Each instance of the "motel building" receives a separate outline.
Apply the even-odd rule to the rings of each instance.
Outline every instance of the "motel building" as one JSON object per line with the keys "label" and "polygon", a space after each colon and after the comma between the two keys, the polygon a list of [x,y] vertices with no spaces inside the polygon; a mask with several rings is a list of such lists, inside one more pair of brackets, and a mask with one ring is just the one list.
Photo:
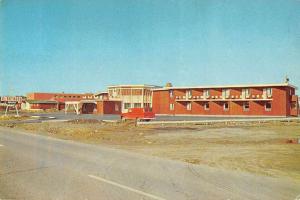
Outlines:
{"label": "motel building", "polygon": [[109,86],[108,89],[108,97],[109,101],[120,102],[120,106],[119,108],[122,113],[127,112],[129,108],[151,108],[152,106],[152,90],[160,87],[152,85],[147,85],[143,84],[145,85],[121,85]]}
{"label": "motel building", "polygon": [[272,84],[262,84],[240,85],[205,86],[189,87],[166,87],[153,89],[153,94],[152,107],[154,112],[158,115],[181,115],[226,116],[285,116],[298,116],[299,112],[299,106],[298,97],[295,93],[296,87],[288,83]]}
{"label": "motel building", "polygon": [[88,110],[87,112],[92,112],[94,108],[90,106],[89,107],[89,102],[93,100],[94,99],[94,95],[90,93],[81,94],[75,93],[45,93],[35,92],[33,93],[28,93],[27,95],[27,99],[22,105],[22,109],[25,110],[46,110],[50,109],[57,110],[61,110],[65,109],[66,105],[69,105],[69,102],[82,102],[80,103],[86,102],[86,103],[83,107],[83,109]]}

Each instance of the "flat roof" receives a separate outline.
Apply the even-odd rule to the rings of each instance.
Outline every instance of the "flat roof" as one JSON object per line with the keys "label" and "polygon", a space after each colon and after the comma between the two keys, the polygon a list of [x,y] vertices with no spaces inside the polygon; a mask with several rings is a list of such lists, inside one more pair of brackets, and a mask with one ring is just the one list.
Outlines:
{"label": "flat roof", "polygon": [[29,92],[31,93],[27,93],[27,95],[30,94],[44,94],[59,95],[76,95],[74,96],[79,95],[93,95],[93,93],[65,93],[59,92],[61,93],[49,92]]}
{"label": "flat roof", "polygon": [[31,104],[56,104],[59,102],[52,100],[27,100],[25,101]]}
{"label": "flat roof", "polygon": [[108,92],[99,92],[94,94],[96,96],[103,94],[108,94]]}
{"label": "flat roof", "polygon": [[161,88],[161,86],[152,85],[144,84],[131,84],[133,85],[129,84],[128,85],[124,84],[126,85],[112,85],[107,87],[110,88]]}
{"label": "flat roof", "polygon": [[165,90],[176,89],[205,89],[222,88],[243,88],[260,87],[275,87],[286,86],[291,87],[297,89],[298,89],[297,87],[288,83],[278,83],[276,84],[250,84],[232,85],[220,85],[202,86],[194,86],[190,87],[186,86],[180,87],[167,87],[152,89],[155,91]]}

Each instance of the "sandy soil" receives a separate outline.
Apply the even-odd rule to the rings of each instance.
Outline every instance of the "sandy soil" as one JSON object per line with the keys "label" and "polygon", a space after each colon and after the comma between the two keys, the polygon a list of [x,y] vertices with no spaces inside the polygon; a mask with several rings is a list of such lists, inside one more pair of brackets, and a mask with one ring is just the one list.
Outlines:
{"label": "sandy soil", "polygon": [[220,168],[244,171],[276,177],[289,177],[296,181],[300,181],[300,144],[295,144],[296,139],[300,138],[300,123],[296,122],[286,123],[282,122],[258,124],[253,123],[249,124],[211,125],[199,125],[181,126],[177,125],[163,126],[141,126],[135,127],[134,123],[106,123],[95,120],[78,120],[73,122],[30,124],[24,124],[6,125],[8,126],[26,130],[34,133],[47,135],[59,138],[97,144],[103,144],[117,148],[120,148],[146,154],[198,164],[202,164]]}
{"label": "sandy soil", "polygon": [[1,115],[0,117],[0,121],[4,121],[17,120],[25,120],[30,118],[31,117],[23,115],[21,116],[10,115],[4,116],[6,115]]}

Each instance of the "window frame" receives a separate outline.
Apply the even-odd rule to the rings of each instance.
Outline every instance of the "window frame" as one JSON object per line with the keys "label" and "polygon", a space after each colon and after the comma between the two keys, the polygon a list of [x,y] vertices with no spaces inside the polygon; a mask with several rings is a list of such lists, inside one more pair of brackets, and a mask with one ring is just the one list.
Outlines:
{"label": "window frame", "polygon": [[[130,109],[131,107],[131,103],[124,103],[124,109]],[[128,105],[130,106],[125,106]]]}
{"label": "window frame", "polygon": [[222,91],[222,97],[225,98],[229,98],[230,96],[230,89],[228,88],[223,88]]}
{"label": "window frame", "polygon": [[119,111],[120,109],[119,110],[119,105],[117,104],[115,104],[115,111]]}
{"label": "window frame", "polygon": [[242,96],[245,97],[249,97],[250,95],[250,88],[243,88],[242,91]]}
{"label": "window frame", "polygon": [[[248,102],[243,102],[243,111],[247,112],[250,111],[250,103]],[[246,108],[246,104],[248,104],[248,108]]]}
{"label": "window frame", "polygon": [[186,96],[188,97],[192,97],[192,90],[190,89],[188,90],[186,90]]}
{"label": "window frame", "polygon": [[142,108],[142,103],[134,103],[133,108]]}
{"label": "window frame", "polygon": [[207,103],[204,103],[204,110],[208,111],[209,109],[210,111],[210,106],[209,102],[205,102]]}
{"label": "window frame", "polygon": [[208,89],[204,89],[203,92],[203,96],[205,97],[209,97],[210,95],[210,90]]}
{"label": "window frame", "polygon": [[[223,110],[225,111],[229,111],[229,103],[228,102],[224,102],[223,105]],[[225,105],[227,105],[227,109],[226,106]]]}
{"label": "window frame", "polygon": [[169,90],[169,97],[172,98],[174,97],[174,90]]}
{"label": "window frame", "polygon": [[169,110],[172,111],[176,108],[175,107],[174,103],[170,103],[169,106]]}
{"label": "window frame", "polygon": [[192,109],[192,102],[187,102],[186,109],[189,111],[193,110]]}
{"label": "window frame", "polygon": [[[265,111],[266,111],[270,112],[272,109],[272,103],[270,102],[265,102]],[[267,104],[271,105],[270,106],[270,108],[267,108]]]}

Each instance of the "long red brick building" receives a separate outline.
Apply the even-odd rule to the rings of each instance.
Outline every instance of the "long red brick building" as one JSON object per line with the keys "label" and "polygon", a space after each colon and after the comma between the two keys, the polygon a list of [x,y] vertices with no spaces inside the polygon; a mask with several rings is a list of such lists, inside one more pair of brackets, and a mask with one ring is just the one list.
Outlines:
{"label": "long red brick building", "polygon": [[81,94],[75,93],[46,93],[34,92],[32,93],[28,93],[26,102],[22,106],[24,110],[41,110],[54,109],[61,110],[65,108],[65,102],[70,101],[92,100],[94,99],[94,95],[90,93]]}
{"label": "long red brick building", "polygon": [[244,85],[210,86],[184,87],[166,87],[153,89],[152,106],[153,110],[156,114],[173,115],[188,115],[223,116],[298,116],[299,110],[298,96],[295,93],[296,87],[287,83],[283,83],[281,84],[262,84]]}
{"label": "long red brick building", "polygon": [[102,92],[94,95],[90,93],[84,94],[50,93],[31,93],[27,95],[27,100],[24,109],[55,109],[60,110],[65,109],[66,104],[76,105],[78,112],[84,114],[119,114],[126,111],[130,108],[151,108],[156,115],[176,115],[221,116],[299,116],[299,101],[296,92],[296,87],[288,83],[280,83],[278,84],[260,84],[238,85],[208,86],[184,87],[174,87],[170,85],[162,87],[151,85],[121,85],[109,86],[106,92]]}

